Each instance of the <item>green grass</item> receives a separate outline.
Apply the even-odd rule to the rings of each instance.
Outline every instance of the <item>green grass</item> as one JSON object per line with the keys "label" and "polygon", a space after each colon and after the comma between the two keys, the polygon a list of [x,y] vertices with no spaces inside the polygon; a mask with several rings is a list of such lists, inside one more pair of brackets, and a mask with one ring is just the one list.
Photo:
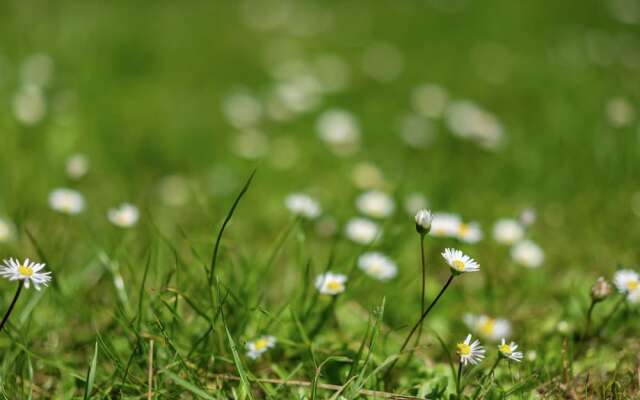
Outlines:
{"label": "green grass", "polygon": [[[47,264],[54,281],[45,291],[24,290],[7,326],[0,333],[0,396],[7,399],[69,398],[182,399],[357,399],[393,393],[411,398],[455,398],[456,344],[469,333],[462,316],[468,312],[508,318],[513,338],[529,356],[520,364],[500,362],[494,379],[486,377],[498,353],[495,344],[483,339],[488,358],[477,367],[465,369],[463,398],[638,397],[638,308],[625,301],[596,337],[581,341],[590,302],[589,291],[598,276],[609,278],[621,267],[636,268],[640,259],[640,187],[639,73],[640,32],[637,24],[622,24],[611,12],[612,1],[588,0],[578,5],[544,0],[524,3],[499,1],[299,2],[286,27],[263,31],[250,28],[242,14],[256,2],[210,1],[178,2],[26,1],[10,0],[0,3],[0,216],[15,223],[15,238],[0,245],[0,258],[31,258]],[[323,96],[318,106],[285,122],[266,118],[258,126],[267,135],[272,151],[256,161],[238,157],[231,146],[237,133],[222,114],[222,101],[240,87],[264,100],[274,84],[272,59],[312,59],[326,52],[340,56],[350,68],[349,84],[344,90]],[[422,339],[413,357],[402,354],[386,382],[385,373],[420,312],[421,271],[418,234],[402,204],[409,192],[426,194],[434,210],[456,212],[481,224],[486,237],[478,245],[427,237],[428,299],[432,299],[450,274],[439,253],[446,247],[459,247],[480,262],[482,272],[458,276],[426,320]],[[398,135],[398,119],[411,111],[410,94],[422,82],[441,85],[453,100],[470,99],[497,117],[505,130],[505,144],[494,152],[452,135],[443,119],[432,120],[433,138],[427,148],[411,148]],[[353,169],[365,161],[376,166],[384,176],[381,187],[396,199],[396,213],[380,222],[385,234],[370,247],[390,255],[398,264],[399,275],[389,282],[377,282],[352,267],[365,248],[342,237],[342,225],[358,213],[353,201],[362,191],[353,181]],[[48,113],[35,125],[25,125],[15,117],[12,103],[22,84],[21,65],[33,53],[47,53],[55,63],[52,79],[44,89]],[[491,226],[497,218],[515,218],[526,207],[535,209],[539,218],[526,234],[545,250],[545,263],[538,269],[525,269],[511,261],[508,248],[491,240]],[[330,108],[345,108],[357,117],[362,133],[360,150],[347,158],[334,155],[316,135],[317,115]],[[384,84],[369,77],[360,67],[364,50],[377,41],[392,43],[403,55],[404,70],[398,79]],[[319,236],[314,222],[293,218],[282,203],[289,192],[311,193],[340,227],[335,236]],[[74,217],[55,213],[47,205],[48,192],[59,186],[73,187],[85,195],[87,210]],[[106,218],[107,209],[127,200],[141,207],[140,223],[130,231],[113,227]],[[345,294],[333,298],[316,294],[314,278],[325,269],[351,275]],[[177,207],[162,202],[161,183],[174,174],[185,178],[187,202]],[[607,102],[621,95],[637,114],[629,125],[616,128],[606,116]],[[65,174],[65,160],[75,152],[88,154],[92,167],[85,178],[73,181]],[[277,345],[255,361],[246,356],[245,343],[263,334],[277,337]],[[594,330],[604,322],[620,296],[616,293],[593,309]],[[314,27],[328,16],[333,26],[320,34],[294,35],[287,30]],[[1,281],[0,314],[10,305],[16,283]],[[437,4],[463,4],[459,10],[447,11]],[[278,6],[270,5],[258,15],[266,19]],[[293,165],[282,169],[281,161],[290,158]]]}

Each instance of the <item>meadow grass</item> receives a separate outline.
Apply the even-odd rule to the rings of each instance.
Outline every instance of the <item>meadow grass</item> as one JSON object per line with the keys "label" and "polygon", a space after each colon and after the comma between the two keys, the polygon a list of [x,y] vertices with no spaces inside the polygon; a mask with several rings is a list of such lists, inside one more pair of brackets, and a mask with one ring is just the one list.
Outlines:
{"label": "meadow grass", "polygon": [[[7,0],[0,5],[0,256],[45,263],[53,278],[44,290],[22,288],[9,319],[0,329],[0,395],[6,399],[213,399],[636,398],[640,392],[637,289],[591,288],[602,275],[612,286],[616,271],[637,268],[640,257],[640,128],[638,117],[640,55],[639,10],[633,1],[533,2],[434,0],[421,2],[327,1],[100,2]],[[413,208],[404,204],[418,193],[428,200],[422,207],[479,223],[482,240],[462,240],[461,224],[454,235],[417,234]],[[509,246],[494,239],[494,223],[507,217],[544,253],[540,264],[528,269]],[[447,247],[459,249],[480,263],[480,271],[458,274],[433,302],[453,272],[441,254]],[[381,230],[374,240],[353,240],[348,221],[367,213]],[[62,186],[83,194],[81,213],[68,214],[74,200],[63,196],[68,212],[55,212],[50,195]],[[479,365],[459,364],[468,332],[480,340],[487,353]],[[497,332],[503,324],[523,355],[521,363],[499,356]],[[20,284],[3,279],[0,312],[5,315]],[[380,254],[366,274],[360,256],[373,251]],[[75,154],[84,154],[89,162],[88,172],[68,161]],[[446,93],[444,111],[438,113],[432,88]],[[523,258],[538,257],[525,243]],[[360,235],[372,233],[361,225],[352,228]],[[336,284],[316,278],[330,272]],[[310,195],[291,202],[292,192]],[[427,105],[415,104],[420,93]]]}

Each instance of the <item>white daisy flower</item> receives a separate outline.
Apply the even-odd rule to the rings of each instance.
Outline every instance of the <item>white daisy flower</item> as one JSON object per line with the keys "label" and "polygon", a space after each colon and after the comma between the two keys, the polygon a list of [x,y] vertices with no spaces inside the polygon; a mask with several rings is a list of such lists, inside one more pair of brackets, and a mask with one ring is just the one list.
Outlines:
{"label": "white daisy flower", "polygon": [[49,196],[49,206],[55,211],[66,214],[74,215],[81,213],[85,207],[85,203],[83,195],[77,191],[65,188],[59,188],[52,191]]}
{"label": "white daisy flower", "polygon": [[397,267],[394,261],[385,255],[379,252],[368,252],[361,255],[358,259],[358,267],[364,271],[368,275],[378,280],[385,281],[394,278],[397,274]]}
{"label": "white daisy flower", "polygon": [[460,217],[458,215],[447,213],[434,213],[430,233],[430,235],[437,237],[456,237],[458,233],[459,227],[462,222]]}
{"label": "white daisy flower", "polygon": [[518,362],[522,361],[523,356],[522,352],[515,351],[519,346],[514,342],[509,343],[511,344],[506,344],[505,339],[501,338],[501,343],[498,347],[500,354],[505,357],[514,361]]}
{"label": "white daisy flower", "polygon": [[326,111],[320,115],[317,121],[316,126],[317,131],[321,139],[331,146],[337,154],[344,155],[352,153],[357,149],[360,139],[360,129],[354,116],[350,113],[344,110],[336,109]]}
{"label": "white daisy flower", "polygon": [[453,272],[458,274],[465,272],[475,272],[480,270],[480,265],[472,258],[466,255],[462,251],[454,249],[448,248],[441,254],[448,264]]}
{"label": "white daisy flower", "polygon": [[318,202],[311,197],[305,194],[299,193],[293,193],[286,197],[285,201],[285,205],[289,210],[292,214],[299,216],[309,219],[314,219],[318,217],[321,213],[321,208]]}
{"label": "white daisy flower", "polygon": [[67,159],[66,166],[66,171],[68,176],[73,179],[79,179],[86,175],[88,171],[89,167],[89,160],[87,156],[83,154],[74,154]]}
{"label": "white daisy flower", "polygon": [[495,222],[493,229],[493,236],[496,241],[500,243],[507,244],[512,244],[523,239],[525,231],[521,223],[516,220],[512,219],[500,219]]}
{"label": "white daisy flower", "polygon": [[478,223],[474,222],[469,223],[463,223],[459,224],[458,228],[457,237],[460,241],[473,244],[479,242],[483,237],[483,233]]}
{"label": "white daisy flower", "polygon": [[377,218],[384,218],[389,216],[395,211],[395,204],[393,198],[384,192],[376,190],[371,190],[360,195],[356,200],[356,208],[362,213],[367,216]]}
{"label": "white daisy flower", "polygon": [[524,240],[516,243],[511,250],[511,257],[518,263],[526,267],[533,268],[540,267],[544,261],[544,251],[536,244],[529,240]]}
{"label": "white daisy flower", "polygon": [[0,218],[0,243],[4,243],[9,241],[13,238],[13,234],[14,230],[13,225],[10,221]]}
{"label": "white daisy flower", "polygon": [[537,215],[535,210],[531,208],[527,208],[520,213],[519,219],[522,224],[526,226],[529,226],[534,224],[537,218]]}
{"label": "white daisy flower", "polygon": [[48,284],[51,280],[51,272],[40,272],[47,264],[31,262],[28,258],[22,263],[15,259],[9,258],[8,260],[4,260],[4,264],[0,268],[0,276],[1,276],[12,281],[19,280],[23,281],[24,287],[29,289],[31,282],[36,290],[41,290],[41,286],[48,286]]}
{"label": "white daisy flower", "polygon": [[124,203],[119,206],[115,208],[110,209],[107,214],[109,221],[116,226],[122,228],[128,228],[132,227],[136,225],[139,219],[139,212],[138,208],[134,205],[129,203]]}
{"label": "white daisy flower", "polygon": [[381,230],[375,222],[364,218],[352,218],[347,223],[345,227],[345,235],[351,240],[359,244],[366,245],[371,243],[380,236]]}
{"label": "white daisy flower", "polygon": [[344,292],[346,288],[345,284],[347,280],[347,276],[340,274],[335,274],[331,272],[327,272],[318,276],[315,281],[315,285],[321,294],[332,295],[337,295]]}
{"label": "white daisy flower", "polygon": [[466,314],[463,318],[464,322],[474,333],[492,341],[498,341],[499,339],[509,337],[511,333],[511,325],[507,320],[500,318],[493,318],[486,315],[480,315]]}
{"label": "white daisy flower", "polygon": [[272,336],[262,336],[257,339],[246,343],[247,355],[250,358],[255,360],[268,350],[275,347],[276,342],[276,338]]}
{"label": "white daisy flower", "polygon": [[479,363],[484,357],[485,350],[480,344],[479,340],[476,339],[473,343],[471,343],[472,335],[469,333],[465,340],[465,341],[457,344],[457,354],[459,355],[461,363],[465,365],[469,363],[474,365]]}
{"label": "white daisy flower", "polygon": [[616,272],[613,280],[616,287],[620,292],[627,295],[637,291],[640,286],[640,275],[632,270],[624,269]]}
{"label": "white daisy flower", "polygon": [[415,218],[416,230],[421,234],[425,234],[429,232],[432,226],[433,216],[430,210],[424,209],[420,209],[415,215],[414,220]]}

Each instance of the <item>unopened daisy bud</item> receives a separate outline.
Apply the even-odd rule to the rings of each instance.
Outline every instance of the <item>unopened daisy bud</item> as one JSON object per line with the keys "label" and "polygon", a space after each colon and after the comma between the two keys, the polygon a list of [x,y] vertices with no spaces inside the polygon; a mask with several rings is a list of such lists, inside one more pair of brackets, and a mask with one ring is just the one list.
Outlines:
{"label": "unopened daisy bud", "polygon": [[591,289],[591,296],[594,302],[602,301],[603,300],[610,295],[611,291],[611,286],[603,277],[599,277],[596,282]]}
{"label": "unopened daisy bud", "polygon": [[433,219],[432,212],[426,209],[422,209],[417,212],[415,216],[416,230],[419,234],[424,235],[429,233]]}

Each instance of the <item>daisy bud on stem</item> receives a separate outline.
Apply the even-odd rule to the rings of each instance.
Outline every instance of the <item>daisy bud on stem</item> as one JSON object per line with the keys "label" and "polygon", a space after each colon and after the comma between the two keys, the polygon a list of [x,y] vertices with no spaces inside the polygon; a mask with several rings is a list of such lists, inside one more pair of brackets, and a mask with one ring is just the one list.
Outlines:
{"label": "daisy bud on stem", "polygon": [[[433,218],[430,210],[422,209],[417,212],[415,216],[416,230],[420,236],[420,248],[422,272],[421,300],[420,313],[421,316],[423,314],[426,306],[426,277],[427,273],[426,260],[424,245],[424,241],[426,234],[430,231]],[[423,325],[421,322],[416,339],[416,348],[419,343],[422,335]]]}
{"label": "daisy bud on stem", "polygon": [[590,294],[591,296],[591,303],[587,313],[585,329],[582,337],[582,341],[588,338],[589,332],[591,326],[592,320],[592,314],[596,304],[604,300],[611,294],[612,290],[611,286],[603,277],[599,277],[594,285],[592,286]]}
{"label": "daisy bud on stem", "polygon": [[426,209],[422,209],[417,212],[415,216],[416,230],[419,234],[423,236],[429,233],[433,219],[432,212]]}

